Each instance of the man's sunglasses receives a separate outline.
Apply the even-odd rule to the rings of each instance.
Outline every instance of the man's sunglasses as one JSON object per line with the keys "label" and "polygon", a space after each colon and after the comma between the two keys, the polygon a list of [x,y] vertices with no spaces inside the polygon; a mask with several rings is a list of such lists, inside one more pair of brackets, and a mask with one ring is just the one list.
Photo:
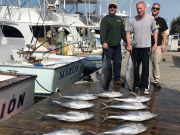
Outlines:
{"label": "man's sunglasses", "polygon": [[152,7],[153,10],[160,10],[160,8]]}
{"label": "man's sunglasses", "polygon": [[115,5],[109,5],[109,10],[110,8],[114,8],[114,9],[118,7]]}

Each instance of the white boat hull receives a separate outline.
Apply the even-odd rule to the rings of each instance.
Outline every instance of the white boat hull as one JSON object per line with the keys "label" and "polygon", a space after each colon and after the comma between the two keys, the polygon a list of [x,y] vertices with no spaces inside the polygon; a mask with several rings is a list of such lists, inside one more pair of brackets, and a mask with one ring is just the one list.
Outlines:
{"label": "white boat hull", "polygon": [[66,62],[68,61],[68,57],[66,58],[64,58],[63,61],[58,61],[58,58],[56,63],[52,62],[46,63],[46,66],[36,66],[32,65],[14,64],[4,64],[0,65],[0,70],[4,71],[11,70],[17,71],[19,73],[32,74],[37,75],[37,80],[35,84],[35,94],[50,94],[53,92],[58,92],[56,91],[61,90],[65,87],[75,82],[80,80],[84,70],[84,65],[83,63],[84,59],[80,58],[71,62]]}
{"label": "white boat hull", "polygon": [[9,118],[24,110],[33,105],[34,101],[34,96],[35,80],[35,76],[29,75],[28,76],[24,75],[17,76],[15,75],[11,75],[1,74],[4,72],[0,72],[0,122],[4,121]]}

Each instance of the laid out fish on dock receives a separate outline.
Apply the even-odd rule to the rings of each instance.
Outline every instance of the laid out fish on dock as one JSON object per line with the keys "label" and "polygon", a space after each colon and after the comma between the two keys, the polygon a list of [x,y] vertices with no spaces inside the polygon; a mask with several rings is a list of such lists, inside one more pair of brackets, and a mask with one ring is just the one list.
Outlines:
{"label": "laid out fish on dock", "polygon": [[77,100],[82,100],[86,101],[90,100],[94,100],[98,97],[92,94],[86,94],[80,93],[82,94],[74,95],[65,96],[61,96],[59,97],[66,98]]}
{"label": "laid out fish on dock", "polygon": [[59,130],[47,133],[43,134],[44,135],[83,135],[84,133],[84,132],[78,129],[62,129],[60,130]]}
{"label": "laid out fish on dock", "polygon": [[113,100],[117,101],[130,102],[141,102],[142,103],[147,102],[151,100],[152,99],[146,96],[136,96],[134,97],[120,98],[113,98]]}
{"label": "laid out fish on dock", "polygon": [[91,135],[95,135],[97,134],[90,131],[83,131],[79,129],[74,129],[76,128],[72,129],[74,128],[68,128],[70,129],[67,128],[65,129],[61,129],[47,133],[42,134],[45,135],[88,135],[86,134]]}
{"label": "laid out fish on dock", "polygon": [[97,94],[95,94],[96,96],[104,98],[112,98],[121,97],[124,95],[122,93],[113,91],[107,91],[109,92],[104,92]]}
{"label": "laid out fish on dock", "polygon": [[78,122],[90,119],[94,117],[94,114],[89,112],[82,112],[74,111],[70,111],[65,113],[59,114],[45,114],[45,116],[54,118],[58,120],[69,122]]}
{"label": "laid out fish on dock", "polygon": [[94,106],[94,104],[87,101],[82,101],[78,100],[80,101],[77,100],[63,101],[52,100],[52,102],[59,105],[67,108],[76,109],[85,109],[90,108]]}
{"label": "laid out fish on dock", "polygon": [[120,103],[106,106],[103,108],[101,109],[112,108],[116,109],[131,110],[137,110],[146,109],[147,107],[147,106],[139,102],[133,102],[135,103],[129,102],[123,102],[125,103]]}
{"label": "laid out fish on dock", "polygon": [[97,135],[135,135],[143,132],[147,130],[147,127],[140,123],[136,124],[137,123],[130,123],[128,124],[124,124],[110,130],[99,134]]}
{"label": "laid out fish on dock", "polygon": [[148,111],[134,111],[132,112],[127,112],[123,114],[119,115],[112,115],[107,117],[106,119],[120,119],[126,121],[139,121],[137,122],[148,120],[153,118],[157,116],[157,114],[152,113]]}

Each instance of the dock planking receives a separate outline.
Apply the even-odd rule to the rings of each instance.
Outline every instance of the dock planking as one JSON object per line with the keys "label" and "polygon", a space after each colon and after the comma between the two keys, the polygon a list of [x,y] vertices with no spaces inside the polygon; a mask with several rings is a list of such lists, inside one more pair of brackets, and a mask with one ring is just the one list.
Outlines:
{"label": "dock planking", "polygon": [[[126,111],[114,109],[110,109],[100,110],[103,106],[102,102],[106,102],[106,99],[98,99],[92,102],[96,104],[93,108],[82,110],[85,111],[89,111],[95,114],[94,118],[86,121],[74,123],[59,121],[54,119],[44,118],[43,115],[49,113],[57,114],[73,110],[69,109],[56,105],[51,102],[51,99],[60,100],[60,96],[57,93],[37,103],[31,108],[25,111],[20,113],[4,122],[0,124],[0,135],[38,135],[56,130],[63,128],[76,128],[80,129],[84,131],[90,131],[96,133],[104,132],[105,131],[127,122],[118,121],[112,120],[103,121],[106,115],[121,113]],[[180,120],[179,122],[180,114],[180,105],[179,107],[180,92],[169,87],[162,87],[161,90],[156,89],[151,85],[151,91],[150,95],[152,99],[147,105],[150,106],[148,110],[159,115],[154,119],[142,122],[142,123],[148,127],[148,130],[140,135],[180,135]],[[76,83],[72,85],[61,91],[60,91],[62,95],[74,95],[80,93],[99,93],[103,91],[100,85],[100,80],[99,73],[94,73],[92,77],[95,82],[88,82]],[[120,88],[120,91],[126,94],[128,94],[127,88]],[[91,135],[91,133],[86,133],[86,135]],[[166,63],[163,63],[163,67]]]}

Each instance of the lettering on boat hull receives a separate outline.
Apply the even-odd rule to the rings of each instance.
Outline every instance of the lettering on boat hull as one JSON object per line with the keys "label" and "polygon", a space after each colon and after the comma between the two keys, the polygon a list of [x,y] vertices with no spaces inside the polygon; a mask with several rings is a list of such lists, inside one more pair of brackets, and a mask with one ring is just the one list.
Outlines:
{"label": "lettering on boat hull", "polygon": [[23,106],[25,97],[25,92],[21,94],[20,93],[19,97],[13,97],[9,100],[2,102],[1,101],[0,107],[1,105],[0,116],[0,120],[4,118],[5,117],[7,116],[5,115],[9,115]]}
{"label": "lettering on boat hull", "polygon": [[72,67],[66,68],[63,70],[59,71],[59,80],[63,79],[77,72],[78,72],[79,69],[79,65],[78,64],[74,65],[70,66]]}

